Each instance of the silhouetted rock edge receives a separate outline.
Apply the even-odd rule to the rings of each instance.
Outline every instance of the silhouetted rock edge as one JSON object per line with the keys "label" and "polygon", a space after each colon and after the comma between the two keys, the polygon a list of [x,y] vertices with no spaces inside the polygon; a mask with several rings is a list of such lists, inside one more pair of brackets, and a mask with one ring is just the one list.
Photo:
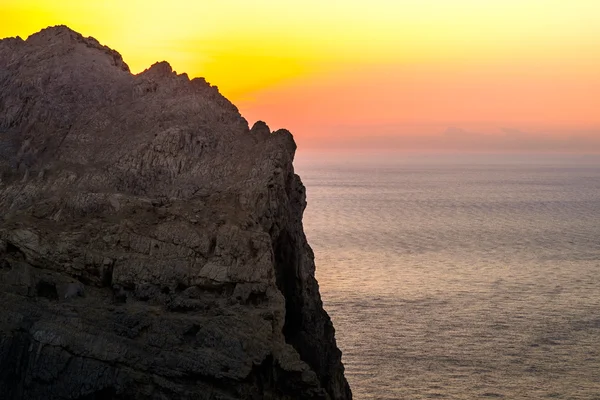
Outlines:
{"label": "silhouetted rock edge", "polygon": [[305,190],[292,165],[296,144],[287,130],[272,131],[261,121],[250,129],[235,106],[202,78],[190,80],[186,74],[176,74],[167,62],[158,63],[138,75],[133,75],[119,53],[63,26],[45,29],[24,41],[16,37],[0,41],[0,299],[5,305],[0,317],[0,394],[9,399],[351,399],[330,319],[323,309],[314,273],[314,257],[303,232],[302,217],[306,202]]}

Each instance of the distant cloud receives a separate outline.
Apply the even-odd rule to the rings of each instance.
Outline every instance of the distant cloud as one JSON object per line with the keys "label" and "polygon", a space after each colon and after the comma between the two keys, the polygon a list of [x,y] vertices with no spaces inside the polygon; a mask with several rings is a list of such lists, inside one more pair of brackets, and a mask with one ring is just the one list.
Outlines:
{"label": "distant cloud", "polygon": [[484,133],[469,131],[459,128],[448,128],[443,134],[444,140],[440,143],[445,149],[454,150],[488,151],[533,152],[563,152],[568,153],[591,152],[600,152],[600,131],[527,131],[511,128],[501,128],[498,133]]}
{"label": "distant cloud", "polygon": [[367,128],[363,128],[348,130],[349,135],[342,136],[341,131],[337,132],[329,138],[325,134],[313,143],[318,147],[346,149],[378,149],[416,151],[467,152],[566,153],[600,153],[600,129],[594,130],[552,130],[528,131],[512,128],[501,128],[493,132],[481,132],[452,126],[438,133],[427,134],[411,133],[404,128],[395,133],[393,127],[376,130],[383,133],[370,134]]}

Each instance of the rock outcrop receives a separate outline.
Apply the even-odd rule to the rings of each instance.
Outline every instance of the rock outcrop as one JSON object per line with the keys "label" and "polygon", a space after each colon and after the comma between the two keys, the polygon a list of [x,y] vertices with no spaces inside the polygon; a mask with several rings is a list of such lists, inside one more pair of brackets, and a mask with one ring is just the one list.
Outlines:
{"label": "rock outcrop", "polygon": [[289,131],[272,131],[261,121],[251,129],[235,107],[204,80],[176,74],[167,63],[159,63],[134,76],[118,53],[65,27],[53,27],[31,36],[26,41],[16,38],[0,40],[0,326],[0,392],[5,399],[351,399],[331,321],[323,308],[314,274],[314,257],[303,232],[301,219],[306,204],[304,187],[292,167],[295,145]]}

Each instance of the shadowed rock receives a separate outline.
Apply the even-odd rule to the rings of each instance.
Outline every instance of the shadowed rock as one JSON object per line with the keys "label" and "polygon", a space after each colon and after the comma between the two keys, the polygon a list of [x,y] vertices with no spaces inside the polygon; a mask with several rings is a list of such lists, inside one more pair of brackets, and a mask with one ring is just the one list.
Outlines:
{"label": "shadowed rock", "polygon": [[4,310],[0,315],[0,394],[9,399],[351,399],[331,321],[324,311],[315,279],[313,255],[302,230],[302,215],[306,204],[304,188],[292,165],[295,147],[291,134],[284,130],[272,133],[263,122],[250,129],[238,110],[206,81],[176,74],[166,62],[158,63],[139,75],[132,75],[118,53],[65,27],[48,28],[24,41],[17,38],[0,40],[0,294]]}

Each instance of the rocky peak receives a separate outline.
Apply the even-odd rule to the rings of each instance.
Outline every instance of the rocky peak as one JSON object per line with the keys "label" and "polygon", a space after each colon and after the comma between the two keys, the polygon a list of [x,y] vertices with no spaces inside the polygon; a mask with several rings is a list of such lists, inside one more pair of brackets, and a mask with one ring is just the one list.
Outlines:
{"label": "rocky peak", "polygon": [[158,62],[154,64],[149,68],[139,74],[142,76],[152,78],[158,78],[169,77],[174,75],[173,70],[170,64],[165,61],[161,61],[163,62]]}
{"label": "rocky peak", "polygon": [[95,38],[89,37],[85,37],[79,33],[63,25],[60,25],[44,29],[30,36],[27,41],[34,46],[48,46],[48,52],[58,55],[62,52],[58,48],[62,47],[64,51],[76,51],[80,45],[92,49],[98,50],[110,61],[111,65],[115,66],[124,71],[129,72],[129,67],[124,61],[122,57],[118,52],[100,44]]}
{"label": "rocky peak", "polygon": [[256,136],[261,138],[265,138],[269,136],[271,132],[270,129],[264,121],[257,121],[253,126],[251,129],[251,133]]}
{"label": "rocky peak", "polygon": [[47,41],[55,43],[61,41],[68,41],[81,42],[86,40],[82,35],[75,31],[64,25],[58,25],[43,29],[40,31],[31,35],[30,38],[31,41]]}

